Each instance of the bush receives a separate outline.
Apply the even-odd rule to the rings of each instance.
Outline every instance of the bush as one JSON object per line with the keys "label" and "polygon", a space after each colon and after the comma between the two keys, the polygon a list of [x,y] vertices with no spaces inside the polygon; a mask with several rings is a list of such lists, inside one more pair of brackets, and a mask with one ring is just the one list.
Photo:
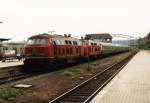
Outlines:
{"label": "bush", "polygon": [[10,100],[12,98],[17,96],[18,94],[19,96],[19,90],[11,87],[9,87],[11,86],[0,89],[0,98],[1,98],[5,100]]}
{"label": "bush", "polygon": [[68,69],[63,71],[62,74],[66,76],[73,76],[83,74],[85,71],[81,69],[77,69],[73,68],[75,69]]}

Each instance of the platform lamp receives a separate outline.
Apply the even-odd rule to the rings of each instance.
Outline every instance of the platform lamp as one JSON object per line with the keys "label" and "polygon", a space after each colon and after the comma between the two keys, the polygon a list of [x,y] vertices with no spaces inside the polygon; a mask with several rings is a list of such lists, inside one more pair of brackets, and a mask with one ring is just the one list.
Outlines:
{"label": "platform lamp", "polygon": [[88,50],[87,48],[88,54],[87,52],[88,56],[87,58],[88,60],[88,66],[87,71],[90,71],[90,62],[89,49],[89,39],[90,39],[87,35],[85,38],[88,42]]}
{"label": "platform lamp", "polygon": [[130,52],[131,50],[131,36],[129,36],[130,42]]}

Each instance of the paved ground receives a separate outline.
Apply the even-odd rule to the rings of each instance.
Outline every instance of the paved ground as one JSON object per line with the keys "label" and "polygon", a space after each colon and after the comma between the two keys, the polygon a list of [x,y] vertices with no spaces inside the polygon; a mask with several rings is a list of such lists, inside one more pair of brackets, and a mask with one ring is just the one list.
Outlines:
{"label": "paved ground", "polygon": [[99,93],[91,102],[92,103],[150,103],[150,52],[144,51],[140,51],[129,63],[105,88],[100,92]]}
{"label": "paved ground", "polygon": [[19,65],[23,65],[23,61],[14,60],[10,61],[2,62],[0,60],[0,68],[6,67]]}

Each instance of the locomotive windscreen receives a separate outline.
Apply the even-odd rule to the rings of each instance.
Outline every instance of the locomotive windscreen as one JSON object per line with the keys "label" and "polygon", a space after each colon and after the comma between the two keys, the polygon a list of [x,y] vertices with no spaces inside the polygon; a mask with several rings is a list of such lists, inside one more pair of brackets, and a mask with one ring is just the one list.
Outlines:
{"label": "locomotive windscreen", "polygon": [[46,39],[29,39],[27,42],[27,44],[31,45],[38,44],[39,45],[40,43],[40,45],[45,44],[46,44]]}

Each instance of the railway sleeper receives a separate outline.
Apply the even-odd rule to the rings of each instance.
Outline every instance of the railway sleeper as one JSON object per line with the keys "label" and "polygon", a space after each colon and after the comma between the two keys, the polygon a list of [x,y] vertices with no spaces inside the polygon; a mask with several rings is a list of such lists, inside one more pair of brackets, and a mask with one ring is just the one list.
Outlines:
{"label": "railway sleeper", "polygon": [[78,103],[80,102],[76,102],[64,101],[60,101],[55,103]]}
{"label": "railway sleeper", "polygon": [[70,98],[85,98],[89,96],[77,95],[75,96],[73,95],[67,97]]}
{"label": "railway sleeper", "polygon": [[85,92],[85,91],[90,93],[96,91],[96,89],[92,89],[86,88],[87,89],[82,89],[78,92]]}
{"label": "railway sleeper", "polygon": [[76,97],[72,98],[66,98],[62,99],[62,101],[66,101],[71,103],[74,102],[78,102],[78,103],[85,100],[87,98],[79,98]]}
{"label": "railway sleeper", "polygon": [[92,85],[87,85],[87,87],[83,87],[85,88],[78,90],[81,91],[95,91],[97,87],[98,88],[99,87],[99,83],[96,84],[96,82],[94,85],[90,84]]}
{"label": "railway sleeper", "polygon": [[94,92],[80,92],[72,94],[72,96],[88,96],[92,94]]}

